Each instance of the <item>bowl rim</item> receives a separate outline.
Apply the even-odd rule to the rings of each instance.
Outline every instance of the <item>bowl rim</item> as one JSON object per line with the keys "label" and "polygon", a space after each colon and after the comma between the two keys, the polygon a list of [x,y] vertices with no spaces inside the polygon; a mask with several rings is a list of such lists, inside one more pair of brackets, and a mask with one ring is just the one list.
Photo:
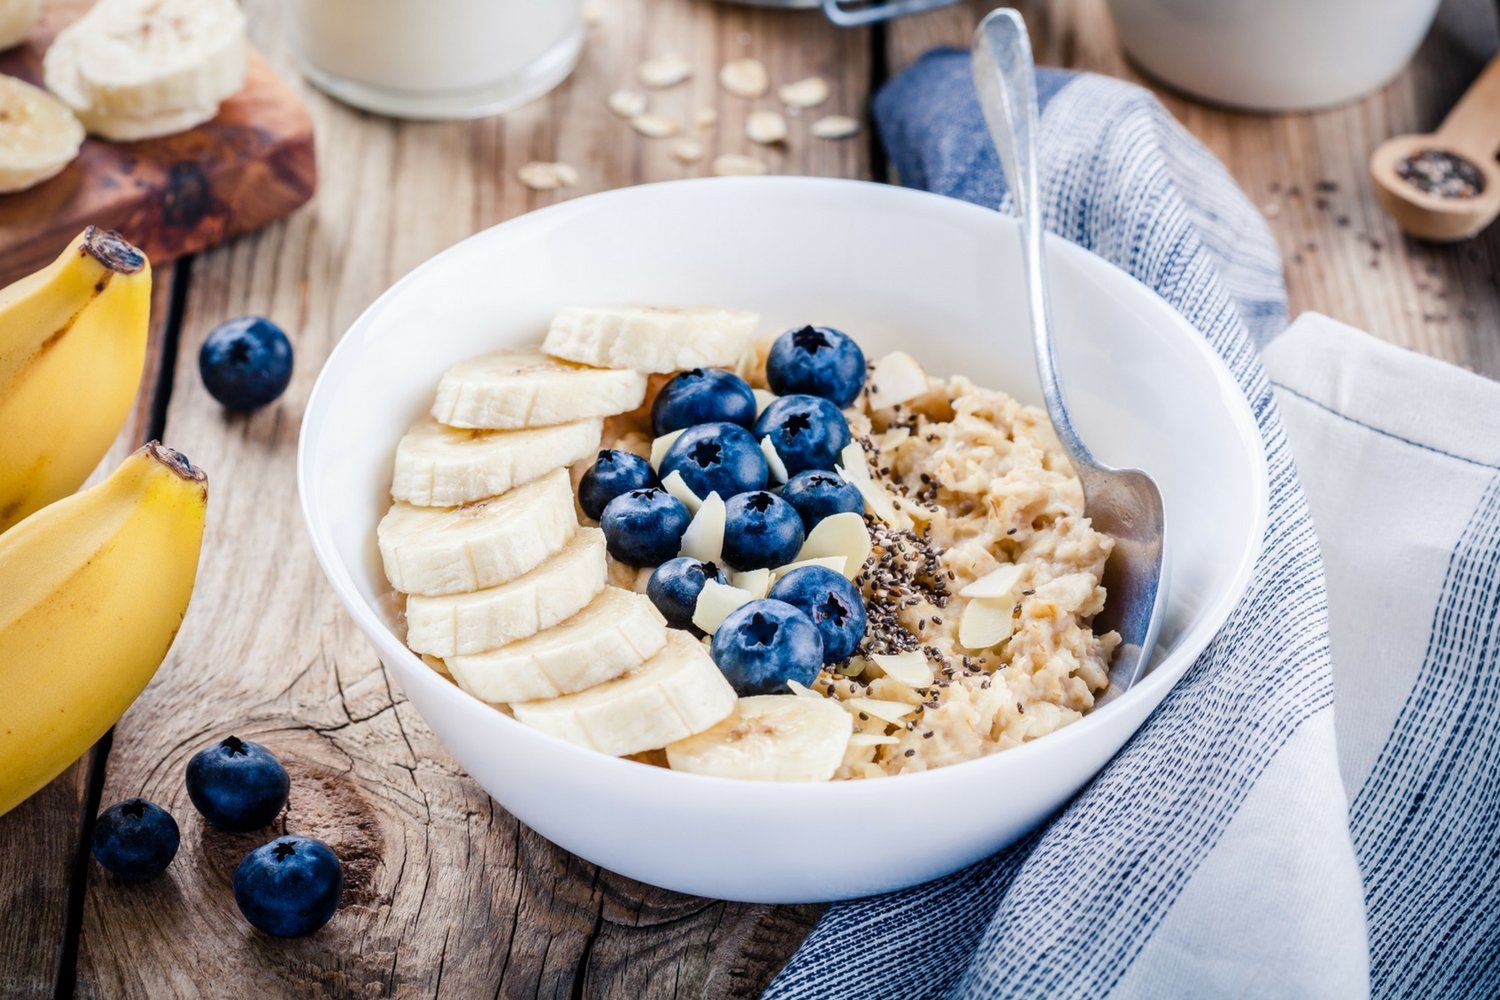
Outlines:
{"label": "bowl rim", "polygon": [[[1002,227],[1016,227],[1012,217],[959,199],[876,181],[790,176],[674,179],[599,192],[540,208],[487,227],[432,255],[388,287],[349,325],[324,361],[304,409],[298,438],[297,487],[306,530],[323,574],[356,624],[375,647],[383,666],[396,671],[402,684],[424,685],[445,707],[493,725],[514,727],[517,738],[541,740],[548,751],[625,780],[669,783],[663,788],[712,787],[732,790],[744,804],[771,798],[835,796],[848,804],[866,796],[887,796],[891,781],[765,782],[672,771],[585,748],[526,726],[442,677],[405,646],[360,594],[356,582],[328,536],[319,532],[320,513],[312,491],[311,441],[323,424],[321,409],[335,370],[355,348],[356,337],[408,286],[479,241],[496,238],[496,234],[551,224],[581,211],[594,210],[603,202],[645,198],[711,185],[742,196],[760,191],[821,190],[820,199],[849,198],[887,199],[948,216],[958,227],[970,229],[999,221]],[[1004,751],[911,774],[894,775],[896,788],[935,788],[944,783],[978,781],[982,769],[1022,768],[1036,754],[1052,754],[1085,740],[1148,697],[1158,705],[1207,647],[1246,592],[1264,546],[1269,513],[1269,475],[1264,443],[1246,395],[1202,333],[1156,292],[1108,260],[1053,233],[1047,233],[1049,254],[1066,258],[1104,289],[1149,299],[1190,346],[1208,363],[1230,416],[1252,459],[1252,537],[1241,553],[1231,581],[1181,636],[1177,647],[1128,690],[1061,729]],[[437,726],[428,723],[441,744],[445,742]]]}

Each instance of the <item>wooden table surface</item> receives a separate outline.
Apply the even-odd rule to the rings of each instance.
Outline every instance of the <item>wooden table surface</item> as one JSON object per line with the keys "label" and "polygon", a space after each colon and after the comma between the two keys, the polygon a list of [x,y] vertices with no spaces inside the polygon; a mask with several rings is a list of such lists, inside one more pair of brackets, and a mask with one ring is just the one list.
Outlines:
{"label": "wooden table surface", "polygon": [[[819,908],[734,905],[653,890],[575,859],[518,824],[457,768],[396,688],[322,579],[303,534],[292,472],[300,415],[322,361],[347,325],[391,282],[432,254],[481,228],[567,196],[708,172],[673,160],[665,142],[642,139],[604,106],[644,57],[678,50],[697,65],[692,81],[652,97],[657,109],[680,118],[712,106],[720,116],[709,150],[757,154],[776,172],[871,178],[885,169],[870,132],[840,143],[807,136],[808,115],[794,120],[787,150],[767,153],[742,138],[748,103],[717,87],[717,67],[741,55],[763,59],[777,84],[817,74],[832,83],[833,99],[817,113],[864,114],[872,88],[934,44],[961,44],[990,3],[970,3],[877,30],[837,31],[815,14],[773,12],[695,0],[603,0],[580,68],[563,88],[506,118],[454,124],[398,124],[344,108],[301,85],[316,119],[322,186],[315,203],[282,224],[159,272],[149,384],[115,454],[156,435],[188,454],[211,475],[210,523],[195,601],[174,649],[151,686],[94,754],[0,822],[0,994],[115,996],[278,995],[749,996],[763,987],[818,918]],[[1222,158],[1268,217],[1285,253],[1292,310],[1318,309],[1406,346],[1500,377],[1500,226],[1462,246],[1430,247],[1403,239],[1377,208],[1365,180],[1365,156],[1384,136],[1432,127],[1497,47],[1495,6],[1487,0],[1450,0],[1412,67],[1382,93],[1349,107],[1312,115],[1261,117],[1212,110],[1166,94],[1166,105]],[[343,910],[318,936],[284,943],[255,935],[238,915],[228,888],[233,865],[266,837],[207,831],[183,791],[183,765],[196,749],[229,732],[273,746],[294,775],[284,829],[326,839],[344,859],[349,883]],[[195,368],[199,343],[221,319],[264,313],[287,328],[297,348],[297,375],[281,403],[253,416],[226,416],[205,394]],[[82,841],[100,804],[142,794],[170,808],[183,827],[182,849],[167,877],[137,888],[114,883],[89,864]],[[1137,78],[1119,54],[1102,0],[1051,0],[1025,4],[1041,61]],[[516,170],[530,160],[565,161],[579,169],[581,185],[565,192],[534,193],[516,181]],[[251,0],[252,33],[275,62],[290,67],[275,0]]]}

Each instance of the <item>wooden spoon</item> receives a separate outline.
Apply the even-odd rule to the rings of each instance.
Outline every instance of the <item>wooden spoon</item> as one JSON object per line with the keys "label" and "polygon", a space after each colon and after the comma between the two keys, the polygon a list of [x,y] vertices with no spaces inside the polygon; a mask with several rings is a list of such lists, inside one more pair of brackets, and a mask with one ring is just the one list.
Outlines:
{"label": "wooden spoon", "polygon": [[[1496,160],[1500,147],[1500,56],[1489,64],[1434,134],[1400,135],[1381,144],[1371,156],[1370,169],[1379,201],[1403,230],[1415,236],[1434,241],[1456,241],[1475,236],[1500,214],[1500,166]],[[1398,174],[1398,166],[1409,158],[1430,149],[1458,155],[1473,164],[1484,181],[1481,193],[1471,197],[1447,197],[1425,192]]]}

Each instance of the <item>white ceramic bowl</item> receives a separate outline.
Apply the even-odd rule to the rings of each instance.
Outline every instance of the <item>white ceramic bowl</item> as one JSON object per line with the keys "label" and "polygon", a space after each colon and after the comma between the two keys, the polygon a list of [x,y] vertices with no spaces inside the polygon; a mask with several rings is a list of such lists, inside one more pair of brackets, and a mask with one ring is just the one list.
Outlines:
{"label": "white ceramic bowl", "polygon": [[[960,373],[1036,402],[1016,229],[1008,218],[958,201],[884,185],[812,179],[760,178],[685,181],[626,189],[567,202],[489,229],[440,254],[397,283],[359,318],[330,357],[310,399],[300,441],[299,486],[315,551],[340,598],[446,748],[502,806],[548,839],[610,870],[673,890],[745,901],[824,901],[897,889],[942,875],[988,855],[1032,828],[1080,788],[1131,736],[1209,641],[1244,590],[1264,532],[1267,489],[1262,449],[1251,414],[1226,369],[1189,324],[1144,286],[1090,253],[1059,240],[1051,242],[1053,295],[1063,368],[1081,432],[1104,461],[1149,469],[1164,492],[1172,558],[1169,612],[1158,641],[1155,669],[1127,694],[1056,734],[987,758],[909,776],[827,784],[755,783],[677,773],[587,751],[531,730],[466,694],[425,666],[397,637],[375,543],[375,525],[386,508],[393,452],[402,433],[430,404],[439,376],[450,363],[497,347],[537,342],[559,306],[591,303],[721,304],[758,310],[767,332],[810,321],[835,325],[854,335],[870,357],[902,346],[936,373]],[[856,863],[828,865],[828,845],[855,845]]]}

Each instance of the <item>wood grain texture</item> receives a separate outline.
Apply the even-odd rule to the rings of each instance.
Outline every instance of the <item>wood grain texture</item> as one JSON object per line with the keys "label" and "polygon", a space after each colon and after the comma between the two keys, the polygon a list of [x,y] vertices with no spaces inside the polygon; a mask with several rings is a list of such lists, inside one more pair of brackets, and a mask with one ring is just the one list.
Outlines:
{"label": "wood grain texture", "polygon": [[[90,869],[78,969],[79,992],[102,996],[185,996],[231,982],[245,995],[743,996],[756,994],[809,929],[818,908],[739,906],[665,893],[595,869],[522,827],[457,768],[382,668],[318,572],[297,511],[293,466],[299,417],[322,360],[356,315],[397,277],[435,252],[482,227],[556,199],[646,181],[707,173],[714,150],[753,152],[741,132],[746,103],[722,93],[715,80],[720,62],[744,54],[759,55],[779,82],[819,73],[835,84],[827,110],[859,111],[869,73],[869,36],[839,33],[814,16],[786,18],[694,0],[625,0],[608,6],[573,80],[548,98],[502,119],[454,124],[396,124],[349,110],[309,93],[328,181],[312,208],[257,235],[195,258],[165,436],[208,472],[210,484],[209,529],[195,598],[179,640],[158,677],[117,728],[103,800],[142,794],[170,808],[183,828],[183,847],[167,876],[148,886],[124,886]],[[291,801],[277,828],[329,841],[347,865],[346,904],[327,929],[306,940],[274,942],[251,931],[234,908],[229,879],[239,858],[270,834],[229,835],[208,831],[189,803],[182,784],[185,762],[200,746],[231,732],[273,747],[293,774]],[[292,333],[298,358],[293,384],[281,402],[254,416],[227,416],[206,396],[195,370],[197,348],[210,327],[229,315],[263,312]],[[656,112],[685,118],[705,106],[721,114],[703,162],[686,167],[605,109],[607,94],[632,82],[638,61],[671,49],[691,56],[698,70],[689,84],[650,94]],[[866,175],[866,141],[811,141],[795,129],[784,150],[752,150],[776,171]],[[582,176],[577,190],[532,193],[513,178],[532,159],[568,161]],[[275,3],[254,6],[257,39],[277,54]]]}
{"label": "wood grain texture", "polygon": [[[1378,205],[1367,173],[1367,158],[1378,144],[1392,135],[1433,130],[1500,46],[1495,4],[1482,0],[1445,0],[1433,30],[1408,69],[1378,94],[1344,107],[1311,114],[1260,116],[1204,106],[1156,86],[1170,112],[1220,157],[1267,218],[1283,252],[1291,312],[1321,311],[1401,346],[1427,353],[1493,377],[1500,371],[1500,225],[1461,245],[1428,244],[1405,237]],[[1119,50],[1105,0],[1030,0],[1020,6],[1033,33],[1038,63],[1103,73],[1151,85]],[[997,3],[975,1],[893,24],[887,31],[887,56],[893,73],[935,45],[966,45],[978,20]]]}
{"label": "wood grain texture", "polygon": [[[311,119],[295,95],[258,53],[251,52],[245,89],[224,103],[217,118],[197,128],[175,135],[128,144],[87,139],[77,159],[58,176],[25,192],[0,196],[0,283],[8,282],[45,264],[70,237],[89,223],[116,230],[142,248],[158,266],[281,218],[309,200],[317,184]],[[0,55],[0,72],[41,84],[42,53],[53,35],[91,5],[91,0],[48,0],[43,22],[28,44]]]}
{"label": "wood grain texture", "polygon": [[[0,997],[49,997],[54,994],[66,941],[76,927],[70,929],[70,889],[74,881],[87,804],[89,765],[95,750],[87,754],[33,797],[0,818]],[[153,272],[152,326],[142,380],[132,412],[113,446],[87,484],[100,481],[149,436],[166,338],[165,328],[176,274],[171,265]],[[66,239],[53,250],[62,252]]]}

